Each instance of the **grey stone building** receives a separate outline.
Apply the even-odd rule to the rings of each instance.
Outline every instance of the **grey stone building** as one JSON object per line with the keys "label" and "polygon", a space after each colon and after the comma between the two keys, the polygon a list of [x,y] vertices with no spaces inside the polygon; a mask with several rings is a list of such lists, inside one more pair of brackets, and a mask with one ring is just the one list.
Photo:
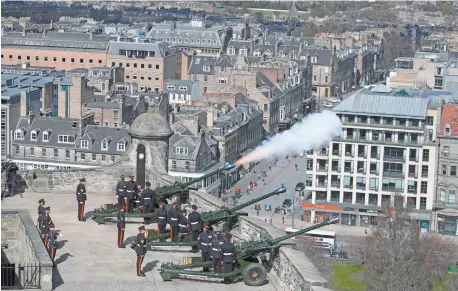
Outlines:
{"label": "grey stone building", "polygon": [[198,83],[194,81],[190,80],[183,80],[169,79],[165,81],[165,88],[164,93],[168,95],[170,105],[171,104],[183,104],[187,101],[198,100],[200,99],[200,92]]}
{"label": "grey stone building", "polygon": [[11,155],[11,160],[17,164],[20,170],[39,169],[86,168],[98,167],[101,165],[109,165],[118,161],[123,157],[131,142],[131,139],[126,129],[122,128],[108,127],[102,127],[95,125],[93,120],[94,114],[88,114],[81,119],[66,119],[47,117],[35,117],[33,113],[28,116],[21,117],[13,130],[13,135]]}
{"label": "grey stone building", "polygon": [[438,134],[438,158],[436,194],[435,205],[437,218],[437,227],[436,231],[442,234],[451,235],[458,235],[458,202],[457,198],[458,184],[457,168],[458,166],[458,108],[456,104],[448,104],[441,107],[441,115]]}

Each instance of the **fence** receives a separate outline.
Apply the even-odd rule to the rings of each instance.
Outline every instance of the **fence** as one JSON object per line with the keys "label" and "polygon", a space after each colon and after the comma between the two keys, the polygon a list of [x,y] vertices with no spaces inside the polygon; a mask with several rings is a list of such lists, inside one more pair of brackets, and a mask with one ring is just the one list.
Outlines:
{"label": "fence", "polygon": [[31,263],[23,266],[14,264],[1,264],[1,289],[4,290],[34,289],[41,289],[40,283],[41,265],[35,263]]}

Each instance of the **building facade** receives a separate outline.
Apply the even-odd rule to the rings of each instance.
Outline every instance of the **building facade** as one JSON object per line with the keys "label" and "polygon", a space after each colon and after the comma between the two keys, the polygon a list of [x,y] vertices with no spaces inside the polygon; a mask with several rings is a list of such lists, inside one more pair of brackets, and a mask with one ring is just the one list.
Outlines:
{"label": "building facade", "polygon": [[316,217],[320,222],[326,217],[337,215],[341,217],[341,224],[356,226],[368,226],[375,225],[377,217],[385,203],[401,203],[408,207],[411,219],[417,221],[422,228],[429,230],[434,199],[436,164],[436,138],[437,110],[433,108],[431,99],[421,94],[408,94],[402,90],[393,90],[383,85],[380,85],[359,93],[341,102],[334,110],[342,120],[343,127],[341,137],[334,139],[327,148],[318,149],[307,155],[306,187],[312,192],[303,204],[306,217]]}

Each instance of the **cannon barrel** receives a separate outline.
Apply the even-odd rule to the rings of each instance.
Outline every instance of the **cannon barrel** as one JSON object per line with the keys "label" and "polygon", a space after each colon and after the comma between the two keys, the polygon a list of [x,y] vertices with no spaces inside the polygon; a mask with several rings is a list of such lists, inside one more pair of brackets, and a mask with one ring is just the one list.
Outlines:
{"label": "cannon barrel", "polygon": [[310,227],[299,230],[297,232],[291,233],[281,237],[274,239],[268,239],[268,242],[272,245],[274,245],[286,240],[305,233],[324,226],[336,223],[339,221],[339,217],[332,217],[324,222],[314,225]]}
{"label": "cannon barrel", "polygon": [[230,213],[232,213],[240,210],[248,206],[260,201],[268,198],[275,195],[279,195],[281,193],[285,193],[287,189],[285,186],[283,186],[273,191],[260,197],[247,202],[240,205],[232,208],[227,211]]}

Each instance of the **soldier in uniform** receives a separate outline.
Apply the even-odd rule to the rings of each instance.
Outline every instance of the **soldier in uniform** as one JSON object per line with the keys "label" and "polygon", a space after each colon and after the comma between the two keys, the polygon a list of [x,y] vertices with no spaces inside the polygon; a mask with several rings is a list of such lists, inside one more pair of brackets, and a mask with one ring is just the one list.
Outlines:
{"label": "soldier in uniform", "polygon": [[167,216],[167,211],[165,207],[165,203],[164,202],[160,202],[159,205],[160,205],[158,219],[158,235],[163,234],[166,232]]}
{"label": "soldier in uniform", "polygon": [[221,269],[222,249],[222,245],[224,244],[224,240],[221,238],[221,234],[220,230],[215,232],[216,236],[213,239],[212,245],[212,249],[211,253],[213,264],[213,269],[214,273],[221,273]]}
{"label": "soldier in uniform", "polygon": [[57,238],[57,232],[55,229],[55,228],[54,224],[48,225],[49,231],[48,237],[49,235],[48,249],[51,261],[53,262],[53,266],[54,265],[54,261],[58,245]]}
{"label": "soldier in uniform", "polygon": [[145,277],[145,275],[142,271],[142,264],[144,257],[146,253],[146,249],[145,244],[146,246],[145,228],[146,227],[142,226],[137,229],[139,229],[139,233],[138,234],[137,233],[135,250],[137,254],[137,261],[136,265],[137,269],[137,276]]}
{"label": "soldier in uniform", "polygon": [[177,203],[173,202],[172,206],[173,207],[168,210],[167,215],[168,223],[170,227],[170,238],[173,242],[177,241],[178,235],[178,222],[180,217],[180,213],[177,208]]}
{"label": "soldier in uniform", "polygon": [[130,175],[132,176],[129,176],[129,181],[126,182],[126,194],[125,201],[126,211],[130,213],[131,212],[133,212],[134,204],[136,196],[137,188],[137,186],[134,180],[134,176]]}
{"label": "soldier in uniform", "polygon": [[42,220],[41,231],[43,235],[43,239],[45,246],[48,246],[49,238],[49,226],[54,224],[49,214],[50,212],[50,207],[46,207],[45,209],[45,213],[42,217]]}
{"label": "soldier in uniform", "polygon": [[[154,191],[150,189],[151,185],[151,184],[148,180],[145,184],[146,189],[144,189],[141,196],[142,196],[143,213],[146,214],[146,213],[150,213],[153,211],[153,207],[156,203],[155,200]],[[150,218],[149,218],[144,217],[144,222],[145,224],[149,224]]]}
{"label": "soldier in uniform", "polygon": [[180,237],[180,241],[183,241],[184,237],[188,234],[188,223],[187,212],[184,208],[182,211],[181,209],[181,214],[179,218],[178,225],[178,236]]}
{"label": "soldier in uniform", "polygon": [[[200,242],[200,246],[201,252],[202,262],[207,262],[211,261],[210,252],[211,252],[212,242],[212,237],[210,233],[209,234],[209,230],[208,226],[204,226],[204,232],[200,233],[198,239]],[[209,271],[209,270],[208,266],[207,268],[203,268],[203,271]]]}
{"label": "soldier in uniform", "polygon": [[119,180],[116,186],[116,192],[118,204],[118,208],[121,208],[125,206],[126,188],[125,176],[123,175],[120,176],[120,182]]}
{"label": "soldier in uniform", "polygon": [[232,236],[230,233],[227,233],[225,237],[226,240],[222,247],[223,261],[223,269],[225,273],[229,273],[233,272],[234,264],[235,263],[237,254],[235,245],[231,242]]}
{"label": "soldier in uniform", "polygon": [[40,220],[41,216],[45,214],[45,210],[43,209],[45,209],[44,204],[45,206],[45,201],[42,197],[42,199],[39,199],[38,204],[39,202],[38,208],[38,212],[37,227],[41,228],[40,227]]}
{"label": "soldier in uniform", "polygon": [[[199,212],[197,212],[197,207],[196,205],[192,205],[192,211],[189,216],[188,221],[188,226],[191,236],[191,241],[197,241],[199,234],[200,233],[202,228],[201,221],[201,216]],[[192,251],[197,253],[198,249],[197,245],[192,245]]]}
{"label": "soldier in uniform", "polygon": [[118,237],[118,248],[125,248],[124,244],[123,243],[124,239],[125,225],[125,214],[124,209],[125,208],[121,207],[117,215],[117,219]]}
{"label": "soldier in uniform", "polygon": [[78,204],[78,220],[81,221],[85,221],[84,215],[84,211],[85,201],[87,200],[86,193],[85,182],[86,182],[85,178],[83,178],[79,179],[80,182],[77,187],[76,192],[76,196]]}

